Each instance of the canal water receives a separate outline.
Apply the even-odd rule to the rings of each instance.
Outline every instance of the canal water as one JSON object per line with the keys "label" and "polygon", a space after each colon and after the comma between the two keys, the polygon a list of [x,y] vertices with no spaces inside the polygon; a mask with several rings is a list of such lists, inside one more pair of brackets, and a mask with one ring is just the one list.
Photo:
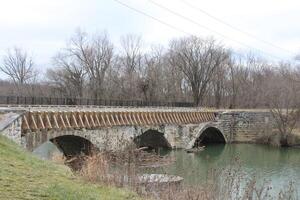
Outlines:
{"label": "canal water", "polygon": [[[238,166],[238,170],[243,174],[243,181],[253,178],[260,184],[267,181],[272,187],[271,194],[275,196],[292,181],[297,193],[298,199],[300,199],[300,149],[294,148],[279,148],[266,145],[246,144],[219,144],[215,145],[208,145],[205,150],[197,153],[188,153],[183,150],[161,151],[160,153],[171,157],[175,162],[170,165],[144,171],[148,173],[163,173],[177,175],[184,178],[184,184],[193,186],[208,183],[212,178],[211,172],[214,170],[220,171],[229,168]],[[47,160],[53,153],[61,153],[51,142],[47,142],[34,151],[34,154]]]}
{"label": "canal water", "polygon": [[184,178],[185,185],[205,184],[212,178],[210,174],[213,169],[220,170],[231,168],[233,166],[238,166],[239,171],[243,174],[244,180],[255,177],[256,181],[260,184],[264,182],[268,182],[272,186],[271,195],[277,194],[292,181],[294,186],[298,192],[297,196],[300,200],[300,149],[294,148],[278,148],[265,145],[245,144],[229,144],[227,145],[220,144],[216,145],[210,145],[205,148],[205,150],[197,153],[187,153],[183,150],[175,150],[162,153],[167,154],[176,160],[173,164],[153,170],[154,172],[178,175]]}

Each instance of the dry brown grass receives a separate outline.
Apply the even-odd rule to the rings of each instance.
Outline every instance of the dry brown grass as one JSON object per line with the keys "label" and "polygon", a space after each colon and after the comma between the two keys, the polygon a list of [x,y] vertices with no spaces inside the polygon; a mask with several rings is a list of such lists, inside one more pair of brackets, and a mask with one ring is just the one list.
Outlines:
{"label": "dry brown grass", "polygon": [[274,146],[279,147],[281,146],[280,141],[280,133],[276,130],[271,130],[268,132],[260,132],[259,135],[260,135],[259,138],[256,139],[256,143],[261,144],[271,145]]}
{"label": "dry brown grass", "polygon": [[[281,135],[278,130],[274,130],[269,132],[260,133],[260,137],[256,140],[256,143],[261,144],[271,145],[276,147],[280,147],[281,145]],[[287,142],[289,146],[300,145],[300,133],[296,131],[291,134],[287,136]]]}
{"label": "dry brown grass", "polygon": [[[85,163],[82,168],[78,173],[86,180],[90,182],[119,187],[124,187],[136,192],[144,197],[153,197],[159,195],[159,191],[163,184],[159,184],[153,183],[149,180],[145,179],[141,182],[142,169],[146,167],[169,164],[175,160],[170,159],[167,157],[162,157],[156,154],[144,152],[144,151],[137,150],[134,148],[129,148],[125,150],[118,152],[101,152],[94,155],[85,159]],[[164,184],[164,188],[170,190],[171,185]]]}
{"label": "dry brown grass", "polygon": [[55,163],[58,164],[65,164],[66,158],[60,153],[53,153],[53,154],[50,159]]}
{"label": "dry brown grass", "polygon": [[[114,176],[115,174],[124,176],[125,174],[129,178],[135,175],[140,172],[142,168],[171,164],[174,160],[168,157],[164,157],[153,153],[149,153],[144,151],[133,148],[129,148],[125,150],[117,152],[99,152],[89,157],[85,157],[85,163],[83,167],[80,171],[80,173],[87,177],[90,181],[103,181],[102,177],[102,173],[106,174],[110,174],[110,177]],[[99,171],[99,180],[92,180],[96,177],[93,175],[95,171]]]}

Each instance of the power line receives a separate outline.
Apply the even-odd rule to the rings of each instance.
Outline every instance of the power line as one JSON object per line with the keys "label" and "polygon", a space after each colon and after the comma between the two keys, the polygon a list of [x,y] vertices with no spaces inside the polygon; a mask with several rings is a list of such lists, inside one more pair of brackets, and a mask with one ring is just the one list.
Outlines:
{"label": "power line", "polygon": [[243,30],[234,26],[223,20],[211,14],[204,10],[189,3],[188,1],[184,0],[179,0],[181,1],[186,5],[189,7],[198,11],[215,20],[231,28],[232,29],[244,34],[244,35],[248,35],[247,36],[255,39],[266,44],[276,48],[279,49],[280,49],[294,55],[294,53],[289,50],[286,49],[274,44],[270,42],[260,38],[255,35],[254,35]]}
{"label": "power line", "polygon": [[208,30],[216,34],[222,36],[220,37],[226,38],[239,44],[251,49],[253,49],[260,52],[264,53],[264,54],[277,59],[282,60],[282,58],[276,56],[262,50],[255,47],[249,45],[243,42],[241,42],[235,39],[233,39],[206,26],[201,24],[194,20],[181,14],[166,7],[152,0],[148,0],[149,2],[158,7],[169,12],[170,13],[178,17],[183,18],[183,19],[200,27]]}
{"label": "power line", "polygon": [[127,8],[136,12],[150,18],[155,21],[156,21],[177,31],[183,33],[187,35],[194,35],[190,33],[189,33],[185,31],[184,30],[172,25],[172,24],[167,23],[153,16],[146,13],[135,8],[128,5],[123,2],[118,0],[113,0],[116,2]]}
{"label": "power line", "polygon": [[[143,15],[168,27],[180,32],[184,33],[184,34],[193,36],[195,34],[192,34],[181,29],[173,25],[163,21],[155,17],[133,7],[119,0],[114,0],[114,1],[123,6],[138,13]],[[247,47],[251,49],[255,49],[255,50],[263,53],[264,54],[277,59],[280,60],[282,60],[283,59],[278,57],[251,46],[236,40],[232,39],[231,38],[209,28],[200,24],[199,24],[193,20],[191,20],[188,18],[175,12],[168,9],[169,8],[163,7],[168,10],[172,13],[172,14],[181,16],[185,18],[189,21],[193,23],[202,28],[204,28],[216,33],[216,34],[220,35],[225,38],[229,39],[237,43]]]}

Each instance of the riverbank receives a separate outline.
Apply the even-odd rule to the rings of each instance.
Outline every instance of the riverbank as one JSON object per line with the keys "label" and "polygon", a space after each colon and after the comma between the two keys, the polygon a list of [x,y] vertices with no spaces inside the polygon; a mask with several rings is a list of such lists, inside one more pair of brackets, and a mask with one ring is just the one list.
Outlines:
{"label": "riverbank", "polygon": [[[173,151],[169,152],[170,156],[177,161],[172,164],[161,168],[156,173],[164,173],[182,176],[185,182],[183,188],[177,188],[169,190],[163,193],[162,199],[167,200],[179,200],[194,199],[198,197],[206,200],[213,199],[217,199],[224,196],[228,199],[237,199],[235,195],[242,196],[258,196],[255,192],[259,190],[263,191],[258,198],[267,195],[281,199],[289,199],[285,197],[296,197],[295,191],[299,186],[293,184],[289,185],[289,181],[296,183],[300,180],[297,171],[299,164],[298,157],[298,151],[292,149],[278,148],[261,145],[232,144],[228,145],[209,146],[202,152],[198,154],[188,154],[183,150]],[[0,199],[79,199],[103,199],[107,200],[130,199],[139,199],[138,195],[125,189],[117,189],[111,185],[117,185],[118,187],[129,188],[133,191],[141,192],[139,185],[134,185],[135,181],[121,181],[120,177],[134,178],[136,174],[143,171],[147,173],[154,171],[144,170],[140,171],[137,166],[141,160],[129,153],[118,154],[116,159],[111,157],[108,159],[101,154],[93,158],[93,156],[79,175],[75,176],[68,167],[41,160],[26,152],[9,140],[0,135]],[[109,171],[108,160],[112,161],[118,165],[118,170],[114,170],[116,179],[112,180]],[[147,199],[157,195],[150,187],[150,192],[141,196]],[[265,185],[260,177],[266,178],[271,178],[272,183]],[[231,162],[238,154],[241,158],[241,164],[235,162]],[[253,155],[256,155],[256,159],[253,159]],[[218,166],[223,166],[220,168],[214,168]],[[272,176],[275,169],[276,174]],[[270,187],[274,188],[272,190],[268,189]],[[290,172],[296,172],[294,175]]]}
{"label": "riverbank", "polygon": [[140,199],[137,195],[124,189],[119,189],[108,186],[100,186],[102,185],[88,183],[77,176],[74,176],[68,167],[62,165],[54,164],[53,162],[41,160],[23,150],[17,145],[6,138],[0,135],[0,199],[10,200],[11,199],[49,199],[53,200],[66,199],[105,199],[109,200],[128,199]]}

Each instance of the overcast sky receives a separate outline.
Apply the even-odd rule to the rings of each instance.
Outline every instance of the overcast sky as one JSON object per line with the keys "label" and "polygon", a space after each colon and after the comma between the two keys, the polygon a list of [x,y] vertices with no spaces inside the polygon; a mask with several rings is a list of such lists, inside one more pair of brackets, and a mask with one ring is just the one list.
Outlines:
{"label": "overcast sky", "polygon": [[[0,56],[2,57],[8,48],[19,46],[29,51],[34,57],[37,67],[42,68],[51,66],[51,59],[59,49],[63,48],[76,29],[80,28],[89,33],[99,32],[106,30],[109,34],[113,42],[117,44],[121,35],[132,33],[142,35],[146,45],[153,43],[167,45],[170,39],[185,35],[185,33],[175,30],[125,7],[113,0],[12,0],[0,0]],[[148,14],[187,33],[205,37],[212,35],[219,40],[226,46],[241,51],[251,51],[258,52],[257,48],[264,52],[266,57],[273,58],[291,59],[293,53],[300,52],[300,0],[294,0],[170,0],[152,0],[186,17],[194,20],[198,25],[185,20],[168,12],[154,5],[148,0],[118,0]],[[197,8],[203,10],[235,27],[273,45],[268,45],[261,41],[252,38],[242,33],[230,28],[200,12]],[[187,5],[184,1],[192,4],[193,8]],[[204,26],[210,29],[200,28]]]}

